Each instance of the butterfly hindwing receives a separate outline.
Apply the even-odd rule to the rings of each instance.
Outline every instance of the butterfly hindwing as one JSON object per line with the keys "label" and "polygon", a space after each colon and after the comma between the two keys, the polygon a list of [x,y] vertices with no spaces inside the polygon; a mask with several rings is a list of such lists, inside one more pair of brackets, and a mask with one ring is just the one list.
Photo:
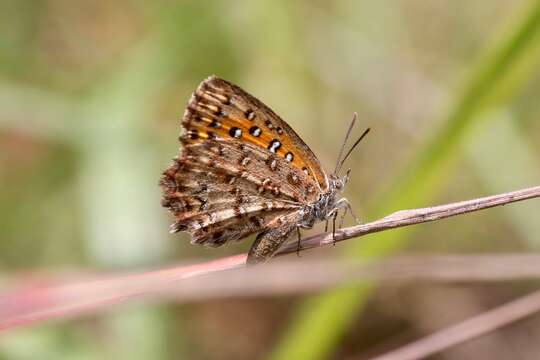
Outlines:
{"label": "butterfly hindwing", "polygon": [[[192,144],[183,152],[188,154],[174,160],[170,167],[163,174],[161,184],[164,193],[163,198],[163,205],[169,209],[177,219],[171,227],[171,232],[186,231],[192,233],[192,242],[213,246],[218,246],[230,240],[237,240],[261,230],[270,222],[284,213],[298,211],[300,207],[298,203],[277,198],[276,194],[283,196],[271,182],[259,181],[257,174],[253,174],[248,177],[243,177],[232,167],[227,167],[220,161],[221,166],[211,163],[219,159],[202,150],[207,146],[199,144]],[[222,154],[227,153],[231,154],[230,158],[234,158],[233,153],[222,149]]]}

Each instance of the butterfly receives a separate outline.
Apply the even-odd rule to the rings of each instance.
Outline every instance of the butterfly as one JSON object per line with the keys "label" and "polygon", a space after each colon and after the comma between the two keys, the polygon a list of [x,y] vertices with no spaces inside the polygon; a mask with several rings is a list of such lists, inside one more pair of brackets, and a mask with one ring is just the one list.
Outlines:
{"label": "butterfly", "polygon": [[316,222],[333,220],[333,233],[338,212],[343,209],[341,221],[348,210],[356,218],[347,199],[339,196],[349,179],[350,170],[343,176],[338,175],[342,165],[354,148],[367,133],[368,128],[346,154],[342,157],[346,143],[355,122],[354,116],[339,155],[335,171],[329,175],[325,172],[316,156],[291,127],[263,103],[237,86],[215,76],[211,76],[200,84],[189,100],[182,121],[183,130],[179,138],[182,146],[179,154],[163,173],[160,182],[163,194],[162,205],[174,215],[175,221],[171,226],[171,233],[185,231],[191,234],[192,243],[216,247],[231,241],[240,240],[252,234],[258,234],[248,254],[247,264],[265,263],[296,230],[300,246],[300,229],[312,228]]}

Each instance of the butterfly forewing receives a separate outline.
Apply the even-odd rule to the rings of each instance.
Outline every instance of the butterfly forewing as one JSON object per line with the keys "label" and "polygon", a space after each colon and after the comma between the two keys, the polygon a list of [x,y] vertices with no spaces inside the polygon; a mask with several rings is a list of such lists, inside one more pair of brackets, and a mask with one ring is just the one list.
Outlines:
{"label": "butterfly forewing", "polygon": [[[289,162],[293,166],[307,173],[317,190],[324,191],[328,189],[328,179],[317,158],[309,148],[295,132],[277,115],[259,100],[247,93],[237,86],[219,78],[211,76],[200,84],[188,104],[184,117],[184,126],[189,137],[200,136],[201,139],[216,138],[223,140],[237,139],[243,142],[253,144],[266,151],[270,151]],[[316,200],[314,195],[312,200]]]}
{"label": "butterfly forewing", "polygon": [[189,231],[192,236],[192,242],[218,246],[230,240],[236,240],[261,231],[278,220],[298,217],[302,206],[317,200],[321,192],[328,187],[328,180],[318,161],[311,151],[291,128],[271,110],[259,101],[236,86],[213,76],[201,83],[189,101],[182,123],[184,129],[180,138],[183,145],[180,155],[164,173],[161,182],[164,194],[162,203],[177,217],[171,231]]}

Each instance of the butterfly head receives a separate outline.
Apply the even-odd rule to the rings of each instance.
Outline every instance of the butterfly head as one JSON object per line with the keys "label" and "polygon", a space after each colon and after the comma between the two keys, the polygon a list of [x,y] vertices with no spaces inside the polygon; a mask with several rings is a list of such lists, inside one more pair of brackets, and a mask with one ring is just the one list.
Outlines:
{"label": "butterfly head", "polygon": [[334,174],[330,175],[330,187],[331,191],[336,192],[343,192],[346,185],[349,181],[350,177],[351,169],[348,169],[345,175],[341,176]]}

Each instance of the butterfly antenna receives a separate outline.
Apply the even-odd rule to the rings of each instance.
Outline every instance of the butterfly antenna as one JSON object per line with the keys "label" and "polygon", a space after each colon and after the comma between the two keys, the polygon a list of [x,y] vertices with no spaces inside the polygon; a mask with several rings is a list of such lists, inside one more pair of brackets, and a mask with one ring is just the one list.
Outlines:
{"label": "butterfly antenna", "polygon": [[352,146],[338,165],[337,168],[336,175],[341,168],[343,164],[344,163],[355,148],[366,135],[370,132],[370,128],[367,128],[358,139]]}
{"label": "butterfly antenna", "polygon": [[336,176],[338,171],[339,171],[341,159],[346,145],[351,133],[357,118],[357,114],[358,113],[354,112],[353,117],[350,124],[343,142],[336,162],[336,166],[334,172]]}

